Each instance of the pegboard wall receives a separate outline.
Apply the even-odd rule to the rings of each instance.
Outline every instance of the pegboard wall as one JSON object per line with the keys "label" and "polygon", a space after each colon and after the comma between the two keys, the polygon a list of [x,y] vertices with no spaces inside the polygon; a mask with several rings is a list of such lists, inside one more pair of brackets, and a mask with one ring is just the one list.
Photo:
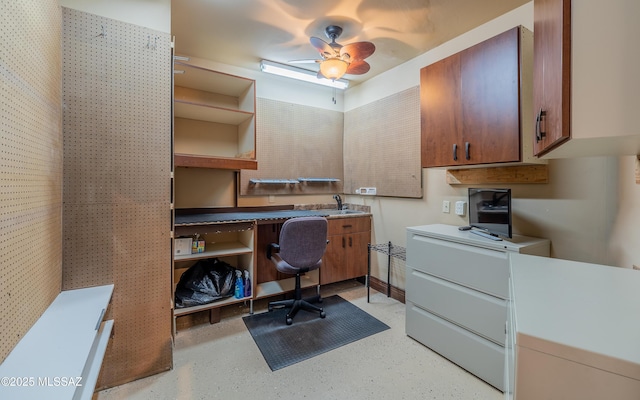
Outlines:
{"label": "pegboard wall", "polygon": [[61,238],[62,216],[62,137],[60,108],[61,100],[60,84],[61,80],[60,61],[61,14],[57,1],[28,1],[0,0],[0,282],[0,364],[60,292],[61,284],[62,242]]}
{"label": "pegboard wall", "polygon": [[62,11],[63,133],[64,163],[63,192],[63,260],[62,289],[69,289],[114,283],[114,293],[107,317],[114,318],[114,332],[105,356],[98,388],[114,386],[168,369],[172,366],[171,327],[170,173],[171,168],[171,51],[169,34],[63,7]]}
{"label": "pegboard wall", "polygon": [[419,87],[416,86],[345,113],[344,120],[344,165],[345,175],[344,192],[354,194],[356,189],[363,187],[376,187],[377,195],[398,197],[421,198],[423,194],[422,187],[420,152],[420,108]]}
{"label": "pegboard wall", "polygon": [[[342,193],[343,183],[343,113],[329,110],[268,99],[258,98],[256,113],[256,151],[259,170],[240,170],[240,195],[283,195],[337,193]],[[249,179],[290,180],[301,178],[337,178],[339,182],[316,182],[289,184],[252,184]]]}

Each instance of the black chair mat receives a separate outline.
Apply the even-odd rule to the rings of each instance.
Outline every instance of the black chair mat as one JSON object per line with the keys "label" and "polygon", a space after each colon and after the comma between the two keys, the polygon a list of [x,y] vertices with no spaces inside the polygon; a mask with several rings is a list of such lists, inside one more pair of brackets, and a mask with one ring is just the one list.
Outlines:
{"label": "black chair mat", "polygon": [[272,371],[280,369],[388,329],[388,326],[354,305],[338,296],[334,295],[323,299],[321,305],[326,313],[326,318],[320,318],[318,313],[301,310],[294,318],[292,325],[285,325],[287,309],[276,309],[272,311],[243,317],[245,324]]}

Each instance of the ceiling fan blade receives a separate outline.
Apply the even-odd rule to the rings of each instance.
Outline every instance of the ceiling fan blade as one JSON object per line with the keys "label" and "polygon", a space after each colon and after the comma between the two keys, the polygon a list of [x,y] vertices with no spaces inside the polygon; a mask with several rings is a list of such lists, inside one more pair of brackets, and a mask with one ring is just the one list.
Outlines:
{"label": "ceiling fan blade", "polygon": [[298,60],[291,60],[287,62],[290,63],[295,64],[310,63],[318,63],[322,62],[322,60],[312,59],[302,59]]}
{"label": "ceiling fan blade", "polygon": [[340,55],[341,57],[346,54],[348,54],[352,62],[354,61],[363,60],[371,55],[375,52],[375,45],[370,42],[357,42],[345,45],[340,49]]}
{"label": "ceiling fan blade", "polygon": [[367,73],[370,69],[370,65],[365,61],[361,60],[357,60],[350,63],[349,66],[346,71],[346,74],[357,75],[363,74]]}
{"label": "ceiling fan blade", "polygon": [[338,53],[339,49],[335,50],[330,44],[321,39],[317,37],[310,37],[310,44],[318,50],[321,55],[329,57],[333,57]]}

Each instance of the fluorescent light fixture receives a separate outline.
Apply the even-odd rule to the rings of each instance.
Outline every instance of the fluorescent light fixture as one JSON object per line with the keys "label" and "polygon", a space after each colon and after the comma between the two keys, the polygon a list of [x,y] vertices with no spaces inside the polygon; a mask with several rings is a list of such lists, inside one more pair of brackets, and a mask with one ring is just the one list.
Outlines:
{"label": "fluorescent light fixture", "polygon": [[316,72],[283,64],[281,64],[265,60],[262,60],[260,66],[262,71],[264,72],[291,78],[313,83],[332,87],[340,89],[345,89],[349,86],[349,81],[344,79],[337,79],[333,81],[328,79],[318,78]]}

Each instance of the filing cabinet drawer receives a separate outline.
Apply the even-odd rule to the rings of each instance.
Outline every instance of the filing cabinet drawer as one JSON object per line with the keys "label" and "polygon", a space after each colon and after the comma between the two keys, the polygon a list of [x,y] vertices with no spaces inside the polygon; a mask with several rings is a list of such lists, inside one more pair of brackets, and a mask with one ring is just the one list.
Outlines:
{"label": "filing cabinet drawer", "polygon": [[407,240],[407,256],[406,265],[412,268],[504,299],[508,298],[508,256],[506,252],[488,249],[441,240],[434,239],[409,232]]}
{"label": "filing cabinet drawer", "polygon": [[455,323],[500,345],[504,345],[505,339],[505,323],[507,319],[507,305],[505,300],[469,289],[465,287],[455,284],[407,267],[406,280],[406,299],[411,302],[443,318]]}
{"label": "filing cabinet drawer", "polygon": [[407,335],[417,340],[436,352],[492,385],[500,390],[504,390],[504,363],[505,359],[504,348],[492,342],[471,333],[445,320],[422,309],[407,301],[406,306],[406,331]]}

